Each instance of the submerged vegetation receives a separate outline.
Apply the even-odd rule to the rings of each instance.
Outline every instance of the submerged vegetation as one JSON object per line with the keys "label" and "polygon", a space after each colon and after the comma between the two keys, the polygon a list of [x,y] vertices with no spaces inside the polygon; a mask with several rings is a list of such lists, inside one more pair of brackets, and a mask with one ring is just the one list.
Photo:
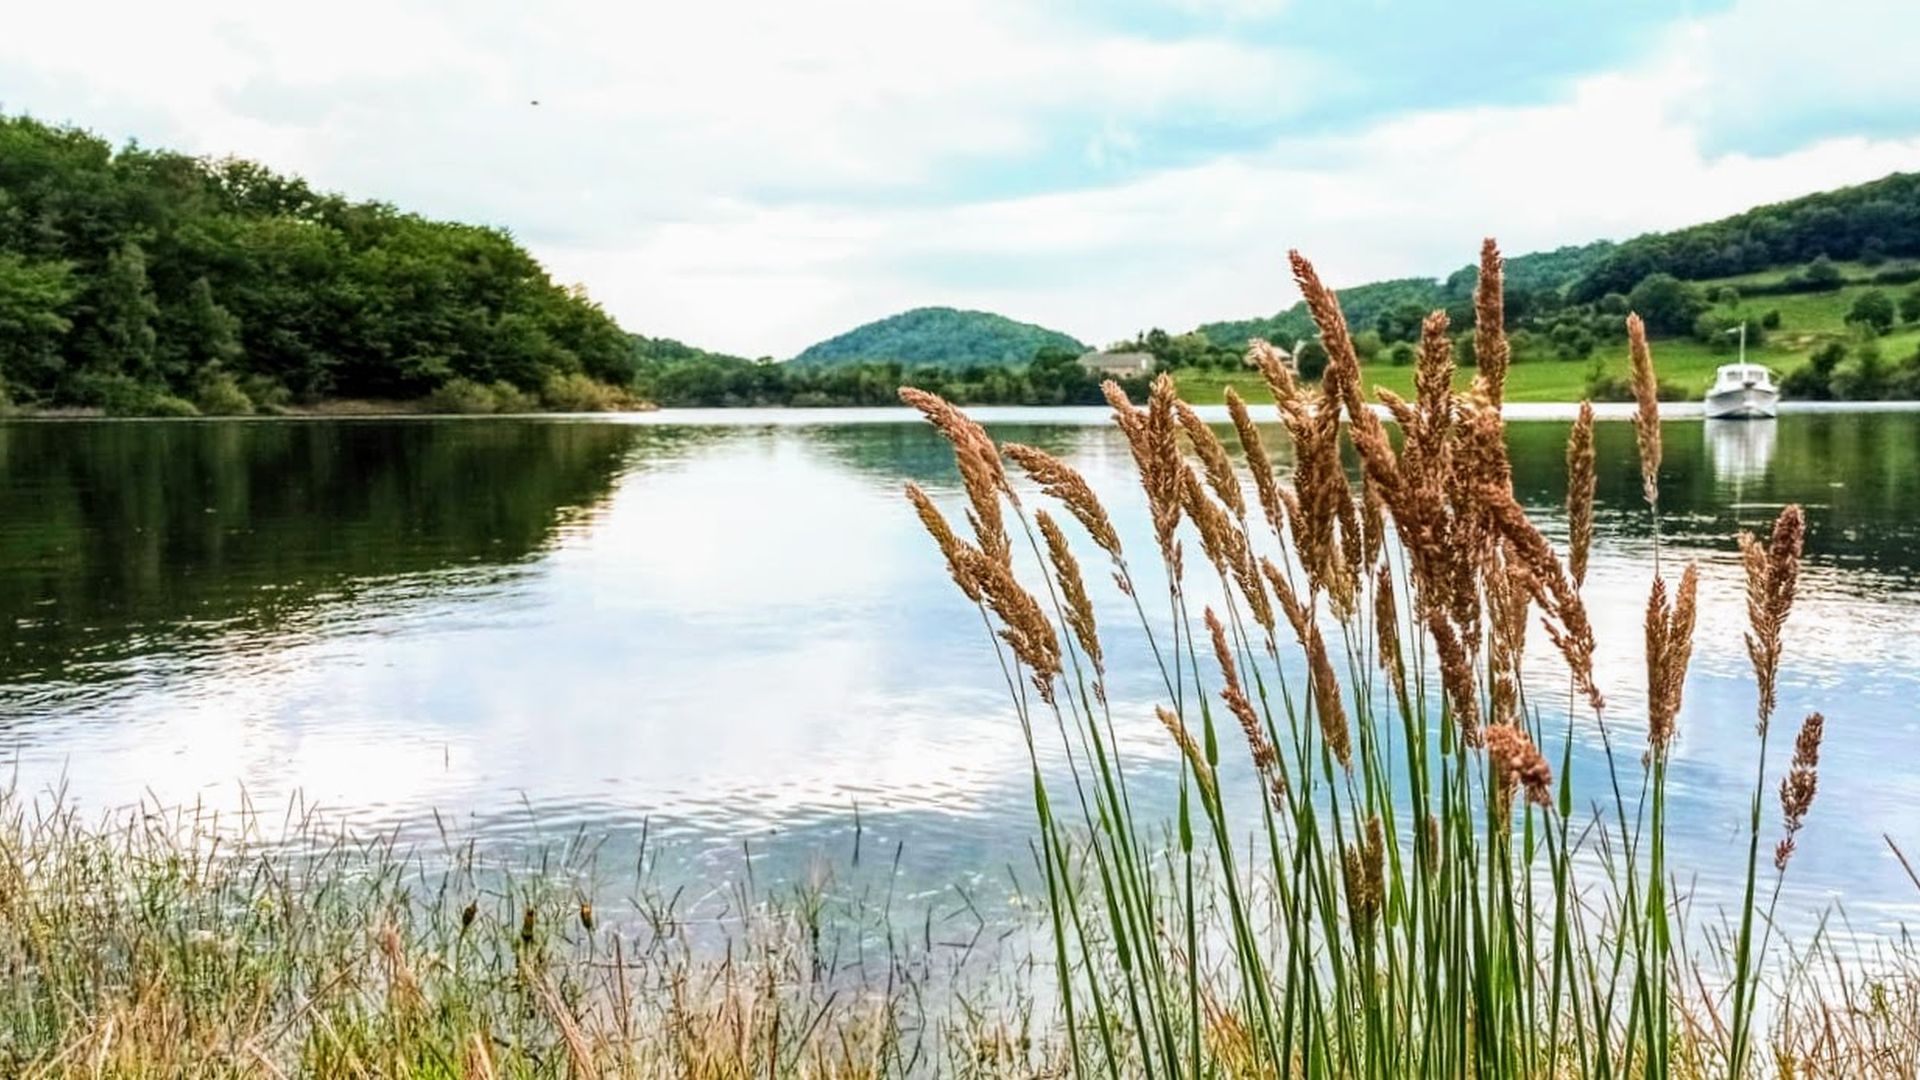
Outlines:
{"label": "submerged vegetation", "polygon": [[[959,586],[991,624],[1028,751],[1069,1056],[1080,1075],[1516,1076],[1725,1076],[1877,1071],[1888,1062],[1797,1039],[1790,1009],[1772,1041],[1756,1026],[1778,895],[1814,797],[1824,719],[1816,712],[1776,736],[1775,696],[1796,590],[1805,518],[1789,505],[1765,539],[1741,535],[1755,694],[1752,812],[1745,839],[1744,895],[1716,952],[1692,949],[1676,872],[1666,863],[1667,767],[1693,647],[1698,573],[1661,559],[1659,388],[1643,320],[1626,315],[1643,493],[1655,536],[1646,605],[1644,706],[1609,707],[1592,670],[1596,640],[1581,593],[1594,534],[1592,412],[1584,409],[1568,446],[1568,542],[1557,552],[1514,496],[1500,411],[1508,362],[1499,252],[1487,243],[1474,289],[1476,377],[1454,390],[1454,343],[1444,311],[1423,318],[1414,400],[1381,393],[1400,440],[1363,396],[1361,366],[1338,301],[1297,253],[1292,267],[1329,356],[1318,390],[1304,390],[1265,342],[1251,345],[1293,447],[1292,485],[1283,487],[1245,402],[1227,395],[1242,465],[1161,376],[1141,409],[1118,386],[1107,389],[1151,512],[1157,575],[1122,544],[1096,494],[1067,464],[1031,447],[997,445],[976,424],[932,394],[902,391],[952,443],[967,496],[967,540],[916,486],[907,493]],[[1134,816],[1130,774],[1109,707],[1100,624],[1060,519],[1012,481],[1003,456],[1079,525],[1117,581],[1152,649],[1164,698],[1154,709],[1181,761],[1176,839]],[[1607,750],[1603,776],[1572,775],[1576,730],[1596,732]],[[1041,771],[1052,732],[1072,767],[1064,788]],[[1558,664],[1528,655],[1536,614]],[[1343,442],[1362,464],[1357,488],[1342,463]],[[1793,741],[1785,770],[1768,749]],[[1777,791],[1780,825],[1762,811]],[[1037,563],[1042,585],[1021,583]]]}

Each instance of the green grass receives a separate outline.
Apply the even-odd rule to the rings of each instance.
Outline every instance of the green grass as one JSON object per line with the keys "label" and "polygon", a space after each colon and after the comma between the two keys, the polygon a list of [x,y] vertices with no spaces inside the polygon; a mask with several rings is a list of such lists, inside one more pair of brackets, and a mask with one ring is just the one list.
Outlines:
{"label": "green grass", "polygon": [[[1897,299],[1909,286],[1851,284],[1830,292],[1744,297],[1732,305],[1715,305],[1713,310],[1758,322],[1769,310],[1781,313],[1781,327],[1769,333],[1766,345],[1748,350],[1748,360],[1764,363],[1780,377],[1803,365],[1814,350],[1835,340],[1852,346],[1866,340],[1844,321],[1858,295],[1875,288]],[[1505,400],[1522,403],[1572,403],[1586,397],[1586,381],[1596,359],[1605,375],[1624,380],[1628,373],[1627,348],[1624,341],[1603,343],[1588,360],[1564,361],[1547,355],[1518,357],[1507,378]],[[1655,340],[1652,345],[1658,377],[1685,390],[1690,398],[1703,395],[1718,366],[1736,359],[1732,341],[1718,347],[1683,336]],[[1185,370],[1176,373],[1182,396],[1195,404],[1220,404],[1229,385],[1250,401],[1272,401],[1263,380],[1252,368],[1233,371]],[[1391,367],[1382,356],[1364,367],[1363,376],[1368,388],[1383,387],[1408,398],[1412,395],[1413,367]],[[1875,339],[1885,360],[1891,363],[1920,350],[1920,324],[1904,324]],[[1785,269],[1697,283],[1704,292],[1717,285],[1777,279]],[[1473,370],[1463,369],[1456,384],[1463,386]]]}

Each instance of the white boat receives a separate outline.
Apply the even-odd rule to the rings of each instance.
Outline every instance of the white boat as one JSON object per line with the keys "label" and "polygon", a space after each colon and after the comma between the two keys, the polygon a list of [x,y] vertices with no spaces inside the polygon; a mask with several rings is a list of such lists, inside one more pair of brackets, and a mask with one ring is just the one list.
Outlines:
{"label": "white boat", "polygon": [[1739,362],[1718,367],[1714,382],[1706,394],[1704,411],[1707,419],[1761,419],[1777,417],[1779,393],[1766,366],[1747,363],[1745,355],[1746,327],[1743,322],[1736,330],[1740,338]]}
{"label": "white boat", "polygon": [[1771,379],[1769,370],[1762,365],[1741,363],[1720,366],[1717,370],[1716,377],[1705,398],[1705,416],[1709,419],[1749,419],[1772,418],[1777,415],[1779,394]]}

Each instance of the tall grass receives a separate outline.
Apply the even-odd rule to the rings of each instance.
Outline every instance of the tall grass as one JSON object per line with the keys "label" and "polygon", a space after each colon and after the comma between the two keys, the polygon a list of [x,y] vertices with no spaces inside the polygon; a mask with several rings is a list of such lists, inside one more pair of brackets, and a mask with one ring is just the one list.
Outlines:
{"label": "tall grass", "polygon": [[[1283,484],[1245,403],[1228,393],[1240,464],[1162,375],[1142,408],[1109,383],[1115,422],[1129,444],[1153,523],[1152,578],[1122,542],[1096,494],[1068,465],[1030,447],[1002,446],[940,398],[902,391],[952,443],[967,498],[965,538],[918,487],[907,492],[962,589],[992,630],[1028,754],[1072,1071],[1091,1076],[1592,1077],[1743,1076],[1789,1062],[1755,1062],[1753,1029],[1774,904],[1814,792],[1821,718],[1808,718],[1780,790],[1787,828],[1770,863],[1762,859],[1763,805],[1773,784],[1768,737],[1805,523],[1789,506],[1765,542],[1744,536],[1757,721],[1744,891],[1726,957],[1699,957],[1687,945],[1666,848],[1668,764],[1692,650],[1699,575],[1659,549],[1659,386],[1641,322],[1628,318],[1644,494],[1655,541],[1647,575],[1645,707],[1610,709],[1593,674],[1595,640],[1581,592],[1593,533],[1592,412],[1584,408],[1569,447],[1570,541],[1557,552],[1514,497],[1500,411],[1507,360],[1499,253],[1490,240],[1482,251],[1474,328],[1478,372],[1457,391],[1446,315],[1425,321],[1413,400],[1380,393],[1398,439],[1362,394],[1361,370],[1335,297],[1296,252],[1291,266],[1330,358],[1318,389],[1301,388],[1264,342],[1251,346],[1292,446],[1291,482]],[[1031,504],[1034,488],[1076,521],[1114,577],[1150,647],[1163,697],[1153,708],[1180,760],[1176,831],[1167,845],[1133,810],[1138,785],[1116,739],[1099,624],[1070,544],[1054,514]],[[1246,755],[1259,798],[1229,797],[1223,755]],[[1575,779],[1573,744],[1592,737],[1604,746],[1604,772]],[[1536,616],[1555,655],[1527,653]],[[1048,780],[1042,757],[1064,751],[1065,778]],[[1015,485],[1005,459],[1032,483]]]}
{"label": "tall grass", "polygon": [[935,945],[931,913],[896,912],[890,895],[843,887],[826,873],[793,888],[729,887],[707,896],[653,888],[644,844],[628,893],[607,880],[587,836],[513,859],[490,855],[473,843],[407,848],[388,835],[357,836],[300,813],[222,815],[185,808],[86,818],[58,793],[34,800],[0,787],[0,1077],[654,1078],[857,1077],[914,1074],[1026,1076],[1049,1068],[1051,1013],[1032,1009],[1020,986],[988,979],[970,984],[979,998],[956,993],[959,958]]}

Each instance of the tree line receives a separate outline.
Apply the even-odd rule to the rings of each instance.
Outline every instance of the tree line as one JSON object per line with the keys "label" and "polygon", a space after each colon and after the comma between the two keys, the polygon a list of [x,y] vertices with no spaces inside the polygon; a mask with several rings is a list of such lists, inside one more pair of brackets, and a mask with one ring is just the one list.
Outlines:
{"label": "tree line", "polygon": [[[779,363],[714,354],[665,339],[639,339],[635,390],[644,399],[666,407],[808,406],[897,406],[899,388],[906,384],[937,393],[957,403],[971,405],[1097,405],[1104,401],[1099,385],[1105,377],[1082,366],[1077,350],[1041,347],[1027,364],[907,365],[891,361],[845,362],[830,364]],[[1145,379],[1118,380],[1136,396],[1146,393]]]}
{"label": "tree line", "polygon": [[562,287],[504,230],[429,220],[380,202],[352,202],[246,160],[200,158],[132,145],[117,150],[91,133],[20,117],[0,117],[0,395],[18,406],[97,407],[128,413],[244,412],[332,398],[412,400],[450,392],[493,401],[580,408],[601,407],[624,399],[636,364],[627,335],[581,290]]}

